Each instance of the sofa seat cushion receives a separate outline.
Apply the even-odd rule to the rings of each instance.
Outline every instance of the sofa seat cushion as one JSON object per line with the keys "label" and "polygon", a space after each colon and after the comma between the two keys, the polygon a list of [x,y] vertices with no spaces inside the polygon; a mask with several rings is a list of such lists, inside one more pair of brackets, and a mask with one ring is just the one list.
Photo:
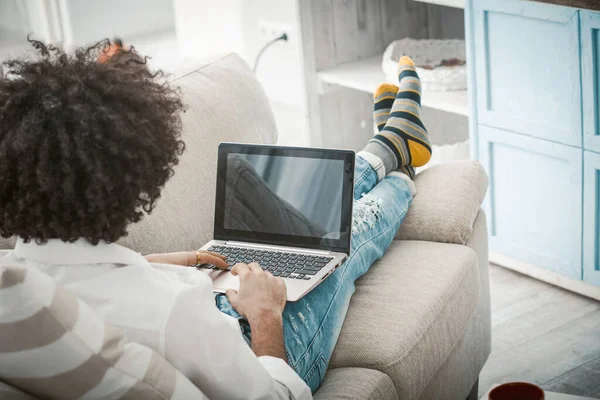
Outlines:
{"label": "sofa seat cushion", "polygon": [[418,174],[415,179],[417,194],[414,199],[403,223],[397,234],[396,239],[407,240],[420,240],[446,243],[465,244],[473,230],[473,224],[483,202],[488,186],[488,177],[480,163],[472,160],[466,160],[436,165]]}
{"label": "sofa seat cushion", "polygon": [[350,400],[399,400],[392,381],[390,377],[382,372],[371,369],[359,368],[338,368],[338,369],[328,369],[324,380],[314,397],[315,400],[345,399]]}
{"label": "sofa seat cushion", "polygon": [[375,369],[392,377],[399,399],[416,399],[443,364],[463,335],[479,300],[480,290],[478,260],[473,250],[465,246],[419,241],[394,241],[384,257],[372,266],[369,272],[358,280],[342,330],[330,364],[331,368],[357,367]]}

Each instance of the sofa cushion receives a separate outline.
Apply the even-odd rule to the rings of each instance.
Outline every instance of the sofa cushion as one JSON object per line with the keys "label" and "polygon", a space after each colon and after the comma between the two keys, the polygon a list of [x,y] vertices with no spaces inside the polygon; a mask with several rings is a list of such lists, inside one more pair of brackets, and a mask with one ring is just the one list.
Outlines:
{"label": "sofa cushion", "polygon": [[367,274],[358,280],[341,333],[330,363],[330,368],[358,367],[375,369],[388,375],[393,380],[399,399],[416,399],[436,372],[443,364],[461,338],[479,300],[480,289],[477,257],[472,249],[459,245],[417,241],[395,241],[382,259],[372,266]]}
{"label": "sofa cushion", "polygon": [[392,381],[389,376],[381,372],[375,370],[362,368],[338,368],[338,369],[328,369],[324,380],[314,397],[315,400],[343,399],[352,400],[399,400]]}
{"label": "sofa cushion", "polygon": [[417,194],[400,229],[397,234],[396,239],[409,240],[420,240],[447,243],[465,244],[470,236],[473,229],[473,224],[486,194],[488,183],[487,175],[479,162],[468,160],[436,165],[418,174],[415,179]]}
{"label": "sofa cushion", "polygon": [[[79,398],[86,394],[86,398],[203,399],[204,395],[166,360],[151,349],[136,343],[126,343],[123,331],[105,322],[84,303],[62,286],[57,284],[48,276],[36,269],[12,266],[0,266],[0,380],[31,395],[44,399]],[[11,397],[18,398],[14,392]],[[5,387],[3,396],[8,392]]]}
{"label": "sofa cushion", "polygon": [[475,251],[479,260],[480,292],[480,300],[472,318],[469,322],[462,337],[446,361],[421,393],[419,397],[424,400],[444,400],[465,399],[476,381],[491,351],[491,318],[489,285],[488,242],[486,220],[485,213],[481,209],[475,220],[473,232],[466,245]]}
{"label": "sofa cushion", "polygon": [[265,93],[248,65],[237,54],[230,54],[174,79],[174,83],[181,88],[183,100],[188,108],[183,116],[183,132],[182,137],[186,144],[186,150],[175,170],[175,175],[167,183],[155,210],[138,223],[129,227],[129,235],[121,240],[121,244],[144,254],[195,249],[212,239],[214,210],[217,150],[219,142],[273,143],[276,139],[276,129],[274,119]]}

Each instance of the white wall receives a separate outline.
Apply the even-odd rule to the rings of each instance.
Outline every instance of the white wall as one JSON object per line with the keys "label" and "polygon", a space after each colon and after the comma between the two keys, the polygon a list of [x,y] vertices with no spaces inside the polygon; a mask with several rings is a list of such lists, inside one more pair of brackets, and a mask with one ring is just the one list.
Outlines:
{"label": "white wall", "polygon": [[289,43],[284,45],[278,44],[270,47],[262,56],[257,72],[257,76],[271,100],[288,105],[305,106],[303,62],[301,55],[300,36],[296,0],[256,0],[242,2],[242,26],[244,49],[244,56],[252,66],[259,50],[265,43],[260,34],[258,23],[264,21],[290,26]]}
{"label": "white wall", "polygon": [[18,0],[0,0],[0,29],[1,35],[9,35],[12,37],[22,35],[24,36],[28,30],[28,25],[25,18],[23,18],[22,12],[19,8]]}
{"label": "white wall", "polygon": [[257,76],[271,100],[293,105],[304,105],[303,67],[300,51],[296,4],[296,0],[223,0],[219,1],[209,0],[174,0],[176,28],[181,50],[186,60],[203,59],[208,55],[217,53],[238,52],[251,66],[260,49],[265,43],[260,34],[258,24],[260,20],[290,26],[290,44],[283,46],[278,44],[271,47],[264,53],[257,72]]}
{"label": "white wall", "polygon": [[0,0],[0,44],[10,42],[17,46],[31,48],[26,41],[27,34],[32,34],[33,39],[55,44],[61,44],[62,36],[60,24],[60,16],[58,0]]}
{"label": "white wall", "polygon": [[116,36],[126,37],[137,36],[170,29],[174,27],[174,13],[172,0],[61,0],[66,8],[69,27],[72,37],[72,45],[81,45]]}
{"label": "white wall", "polygon": [[[50,28],[48,23],[42,16],[45,12],[47,5],[40,0],[0,0],[0,63],[9,59],[25,56],[32,51],[32,48],[26,39],[28,34],[32,33],[35,39],[42,40],[47,42],[51,40],[53,32]],[[37,2],[33,8],[35,12],[29,12],[30,2]]]}
{"label": "white wall", "polygon": [[257,71],[257,77],[269,97],[277,122],[280,136],[286,144],[304,145],[308,142],[304,78],[296,0],[186,0],[174,0],[176,28],[180,50],[185,60],[204,59],[212,54],[234,52],[239,54],[252,66],[257,54],[266,41],[260,35],[259,22],[263,21],[290,26],[290,43],[283,46],[278,44],[271,47],[264,53]]}
{"label": "white wall", "polygon": [[241,29],[242,23],[242,2],[249,0],[174,0],[175,22],[180,51],[185,60],[192,60],[203,59],[212,54],[234,52],[242,54],[243,50],[242,33]]}
{"label": "white wall", "polygon": [[299,19],[296,0],[255,0],[242,2],[242,24],[244,57],[252,66],[258,52],[266,42],[260,35],[259,22],[264,21],[289,26],[289,43],[285,44],[279,43],[270,47],[266,50],[261,59],[256,73],[270,100],[278,128],[279,143],[289,145],[305,146],[309,144],[310,140],[307,115],[302,53],[301,49]]}

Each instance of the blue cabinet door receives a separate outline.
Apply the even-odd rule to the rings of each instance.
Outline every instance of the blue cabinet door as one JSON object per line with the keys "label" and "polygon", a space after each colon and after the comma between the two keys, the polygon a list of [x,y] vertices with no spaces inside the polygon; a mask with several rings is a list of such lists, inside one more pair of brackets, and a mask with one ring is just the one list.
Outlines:
{"label": "blue cabinet door", "polygon": [[489,175],[490,186],[484,207],[489,217],[490,249],[574,279],[582,280],[582,156],[583,150],[568,146],[480,125],[478,129],[479,135],[479,156]]}
{"label": "blue cabinet door", "polygon": [[587,282],[600,286],[600,237],[599,233],[600,225],[600,215],[599,211],[600,201],[600,154],[585,151],[584,160],[584,209],[583,260],[583,279]]}
{"label": "blue cabinet door", "polygon": [[580,16],[581,22],[581,59],[582,81],[583,115],[584,139],[584,147],[589,150],[600,152],[600,123],[599,119],[600,111],[600,103],[598,97],[598,93],[600,93],[600,69],[598,64],[600,60],[600,12],[582,11]]}
{"label": "blue cabinet door", "polygon": [[478,124],[500,128],[552,141],[580,147],[582,142],[580,50],[579,45],[579,11],[571,8],[520,0],[473,0],[468,4],[471,8],[469,17],[474,25],[473,34],[477,99],[477,116]]}

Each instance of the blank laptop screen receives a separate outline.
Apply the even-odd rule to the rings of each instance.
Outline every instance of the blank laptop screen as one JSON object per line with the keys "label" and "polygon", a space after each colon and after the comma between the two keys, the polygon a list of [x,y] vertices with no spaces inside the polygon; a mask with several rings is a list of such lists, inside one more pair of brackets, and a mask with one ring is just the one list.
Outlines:
{"label": "blank laptop screen", "polygon": [[[226,190],[226,202],[232,197],[246,198],[248,202],[241,202],[241,207],[226,210],[224,223],[226,229],[240,229],[267,233],[322,237],[326,236],[333,239],[339,239],[341,226],[341,207],[344,166],[344,160],[334,160],[294,157],[271,156],[250,154],[228,154],[228,168],[235,168],[236,164],[243,165],[244,171],[256,186],[256,193],[236,192],[237,188],[251,189],[240,185],[227,185]],[[269,204],[270,208],[265,209],[265,201]],[[245,177],[238,175],[238,179]]]}
{"label": "blank laptop screen", "polygon": [[348,189],[348,160],[334,153],[338,158],[327,157],[325,152],[320,158],[317,153],[307,156],[288,150],[284,155],[237,152],[232,151],[220,155],[218,191],[216,211],[218,215],[215,220],[215,232],[221,231],[229,239],[243,239],[255,242],[274,243],[291,246],[303,246],[327,248],[336,243],[348,241],[351,218],[352,200],[352,188]]}

